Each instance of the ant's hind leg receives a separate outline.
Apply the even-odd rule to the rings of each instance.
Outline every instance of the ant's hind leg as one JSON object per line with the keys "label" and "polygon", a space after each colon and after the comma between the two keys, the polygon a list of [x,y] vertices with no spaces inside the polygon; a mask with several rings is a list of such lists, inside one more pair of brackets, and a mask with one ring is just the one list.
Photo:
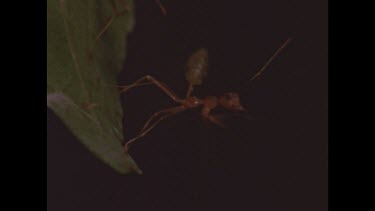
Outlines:
{"label": "ant's hind leg", "polygon": [[149,84],[153,84],[155,85],[165,93],[174,101],[180,103],[181,103],[184,101],[178,97],[174,92],[161,82],[157,80],[153,77],[149,75],[145,75],[147,76],[142,77],[132,84],[125,86],[121,86],[122,88],[119,93],[123,93],[127,91],[132,88],[143,85]]}
{"label": "ant's hind leg", "polygon": [[120,87],[120,91],[119,94],[124,93],[128,91],[132,88],[134,88],[140,86],[151,84],[152,84],[152,82],[148,82],[146,81],[146,77],[144,76],[133,83],[129,85],[121,86],[117,86]]}

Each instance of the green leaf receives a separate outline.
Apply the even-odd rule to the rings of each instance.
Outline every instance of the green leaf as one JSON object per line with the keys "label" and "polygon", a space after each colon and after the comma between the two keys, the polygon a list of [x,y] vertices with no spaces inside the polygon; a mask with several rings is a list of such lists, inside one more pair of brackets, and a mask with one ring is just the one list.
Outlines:
{"label": "green leaf", "polygon": [[[124,152],[122,145],[123,138],[122,127],[122,110],[116,86],[117,78],[125,58],[126,36],[132,29],[134,24],[133,9],[133,1],[125,1],[129,9],[121,15],[116,16],[110,0],[47,0],[47,106],[52,109],[75,135],[91,152],[118,172],[124,174],[134,171],[141,173],[141,171],[131,157]],[[96,41],[96,37],[109,21],[112,16],[113,20],[103,35]],[[123,11],[125,6],[119,3],[122,1],[116,1],[118,10]]]}

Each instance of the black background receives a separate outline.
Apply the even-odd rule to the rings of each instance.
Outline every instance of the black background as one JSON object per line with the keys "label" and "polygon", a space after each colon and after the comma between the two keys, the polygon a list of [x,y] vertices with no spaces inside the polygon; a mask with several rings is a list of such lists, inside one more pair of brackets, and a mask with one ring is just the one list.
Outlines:
{"label": "black background", "polygon": [[[144,175],[120,176],[100,162],[85,149],[81,145],[52,112],[48,111],[47,121],[48,157],[47,172],[48,210],[230,210],[327,210],[327,195],[328,83],[327,62],[328,18],[326,1],[278,1],[274,0],[252,1],[163,1],[169,15],[163,16],[153,1],[136,1],[136,28],[129,38],[128,56],[119,79],[119,84],[128,84],[148,73],[167,84],[180,95],[184,95],[187,85],[184,78],[184,65],[189,55],[198,48],[207,47],[209,54],[210,67],[208,76],[201,87],[197,87],[194,94],[198,96],[215,95],[228,91],[235,91],[240,93],[243,104],[251,114],[251,119],[229,116],[223,120],[227,126],[224,130],[201,120],[198,109],[179,114],[163,122],[131,149],[131,154],[144,171]],[[133,91],[122,98],[125,116],[124,123],[125,137],[129,138],[135,135],[147,117],[156,111],[175,104],[155,87],[145,87]],[[249,79],[265,62],[278,47],[289,37],[294,39],[259,79],[250,84]]]}

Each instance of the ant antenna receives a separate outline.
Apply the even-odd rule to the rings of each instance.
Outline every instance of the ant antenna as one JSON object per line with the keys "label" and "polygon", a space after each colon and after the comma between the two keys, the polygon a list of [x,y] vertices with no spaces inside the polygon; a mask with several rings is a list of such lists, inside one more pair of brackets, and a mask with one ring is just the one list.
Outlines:
{"label": "ant antenna", "polygon": [[284,42],[283,45],[278,48],[276,52],[272,55],[261,69],[249,80],[252,81],[261,75],[262,73],[268,66],[276,57],[289,43],[292,39],[290,38]]}
{"label": "ant antenna", "polygon": [[167,15],[167,11],[163,5],[160,1],[161,0],[155,0],[155,2],[159,7],[161,11],[163,14],[163,15]]}

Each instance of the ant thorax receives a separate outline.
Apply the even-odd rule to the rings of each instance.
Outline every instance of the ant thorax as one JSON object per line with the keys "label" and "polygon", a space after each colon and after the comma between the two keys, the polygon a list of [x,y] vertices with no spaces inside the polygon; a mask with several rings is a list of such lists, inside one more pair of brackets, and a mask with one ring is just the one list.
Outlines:
{"label": "ant thorax", "polygon": [[200,99],[194,96],[189,96],[191,97],[186,98],[183,103],[182,103],[185,107],[190,108],[196,107],[203,104],[203,101]]}

